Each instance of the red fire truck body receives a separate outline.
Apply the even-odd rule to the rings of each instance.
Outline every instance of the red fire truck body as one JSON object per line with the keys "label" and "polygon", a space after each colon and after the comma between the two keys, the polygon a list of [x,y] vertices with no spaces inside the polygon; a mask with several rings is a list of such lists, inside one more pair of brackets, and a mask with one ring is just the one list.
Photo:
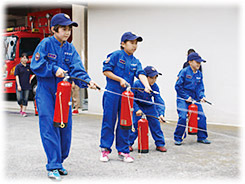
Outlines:
{"label": "red fire truck body", "polygon": [[[46,10],[44,11],[28,13],[27,18],[28,19],[26,27],[7,28],[6,31],[3,35],[4,47],[4,54],[5,63],[3,67],[3,93],[17,93],[15,88],[16,83],[14,73],[16,65],[20,63],[20,58],[22,53],[26,53],[29,57],[29,64],[31,61],[32,55],[36,47],[42,39],[46,37],[51,35],[50,30],[50,23],[51,19],[55,14],[60,13],[67,13],[71,18],[71,9],[65,9],[57,8],[59,9]],[[72,40],[67,40],[70,41]]]}

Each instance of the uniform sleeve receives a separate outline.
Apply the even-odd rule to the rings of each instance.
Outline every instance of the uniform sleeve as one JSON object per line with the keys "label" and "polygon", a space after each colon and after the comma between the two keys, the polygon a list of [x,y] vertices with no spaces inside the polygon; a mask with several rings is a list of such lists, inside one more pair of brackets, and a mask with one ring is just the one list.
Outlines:
{"label": "uniform sleeve", "polygon": [[163,115],[164,117],[165,113],[165,103],[160,94],[160,91],[158,86],[156,85],[154,89],[152,90],[159,92],[159,94],[154,94],[154,102],[157,103],[162,104],[162,106],[158,105],[156,105],[157,113],[158,111],[158,116]]}
{"label": "uniform sleeve", "polygon": [[47,49],[48,47],[47,42],[41,42],[36,48],[32,58],[30,67],[34,74],[35,74],[40,77],[54,77],[56,72],[57,71],[59,67],[57,66],[55,62],[49,62],[47,59],[48,52]]}
{"label": "uniform sleeve", "polygon": [[189,96],[186,92],[185,94],[184,87],[185,73],[183,70],[179,73],[178,78],[175,85],[175,89],[177,93],[181,98],[188,99],[189,97]]}
{"label": "uniform sleeve", "polygon": [[205,93],[203,81],[203,76],[201,76],[201,80],[199,85],[198,86],[198,90],[197,91],[198,93],[197,94],[200,100],[201,99],[204,97],[205,97],[204,91]]}
{"label": "uniform sleeve", "polygon": [[[86,71],[84,67],[80,56],[77,52],[74,46],[72,46],[72,56],[70,68],[70,76],[72,77],[76,77],[81,79],[84,80],[89,83],[91,80],[91,79]],[[86,88],[87,86],[87,84],[79,80],[74,80],[75,83],[81,88]]]}
{"label": "uniform sleeve", "polygon": [[114,68],[116,65],[117,58],[118,58],[116,53],[112,53],[108,55],[107,58],[103,63],[103,72],[105,71],[109,71],[113,72]]}
{"label": "uniform sleeve", "polygon": [[138,61],[140,60],[138,60],[136,72],[136,76],[138,79],[140,74],[146,75],[145,71],[142,69],[142,66],[140,62]]}

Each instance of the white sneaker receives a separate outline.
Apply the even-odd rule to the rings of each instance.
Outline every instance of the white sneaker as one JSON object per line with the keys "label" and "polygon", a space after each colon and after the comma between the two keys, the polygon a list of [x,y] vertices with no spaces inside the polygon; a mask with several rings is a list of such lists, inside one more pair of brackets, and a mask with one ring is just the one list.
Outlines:
{"label": "white sneaker", "polygon": [[104,162],[108,162],[109,161],[109,157],[107,156],[111,153],[107,150],[102,150],[104,151],[101,151],[100,161]]}
{"label": "white sneaker", "polygon": [[55,180],[60,181],[61,181],[61,177],[58,170],[56,169],[48,172],[48,177]]}
{"label": "white sneaker", "polygon": [[125,162],[131,163],[134,162],[134,158],[129,155],[129,153],[118,152],[118,155],[119,159]]}

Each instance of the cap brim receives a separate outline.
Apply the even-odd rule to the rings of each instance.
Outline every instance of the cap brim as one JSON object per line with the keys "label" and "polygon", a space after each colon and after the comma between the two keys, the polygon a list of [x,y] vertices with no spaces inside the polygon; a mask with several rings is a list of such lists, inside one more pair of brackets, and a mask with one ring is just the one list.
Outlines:
{"label": "cap brim", "polygon": [[153,77],[157,75],[162,75],[162,73],[154,72],[146,76]]}
{"label": "cap brim", "polygon": [[139,36],[140,37],[138,37],[135,39],[139,42],[142,42],[143,40],[143,38]]}
{"label": "cap brim", "polygon": [[201,59],[199,59],[194,60],[200,63],[202,62],[206,62],[206,61],[200,58]]}
{"label": "cap brim", "polygon": [[67,26],[71,25],[75,27],[78,27],[78,24],[75,22],[68,20],[65,22],[64,22],[61,24],[59,24],[63,26]]}
{"label": "cap brim", "polygon": [[136,35],[130,39],[127,40],[137,40],[138,42],[142,42],[143,40],[144,39],[140,36],[136,36]]}

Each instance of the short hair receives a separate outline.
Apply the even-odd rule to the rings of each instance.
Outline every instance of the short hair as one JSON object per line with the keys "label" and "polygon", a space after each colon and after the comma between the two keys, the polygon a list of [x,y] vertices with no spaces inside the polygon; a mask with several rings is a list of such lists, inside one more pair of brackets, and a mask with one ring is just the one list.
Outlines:
{"label": "short hair", "polygon": [[191,50],[190,48],[187,52],[188,55],[195,52],[195,50],[191,48]]}
{"label": "short hair", "polygon": [[[122,45],[120,46],[121,50],[124,50],[124,46],[123,48]],[[124,43],[125,43],[130,40],[125,40]]]}
{"label": "short hair", "polygon": [[28,57],[27,53],[22,53],[21,56],[21,58],[25,56],[28,60],[29,59],[29,55]]}
{"label": "short hair", "polygon": [[[67,27],[62,25],[56,24],[58,25],[52,26],[54,27],[54,31],[57,32],[58,32],[59,27],[60,28]],[[72,25],[69,25],[70,28],[72,28]]]}

